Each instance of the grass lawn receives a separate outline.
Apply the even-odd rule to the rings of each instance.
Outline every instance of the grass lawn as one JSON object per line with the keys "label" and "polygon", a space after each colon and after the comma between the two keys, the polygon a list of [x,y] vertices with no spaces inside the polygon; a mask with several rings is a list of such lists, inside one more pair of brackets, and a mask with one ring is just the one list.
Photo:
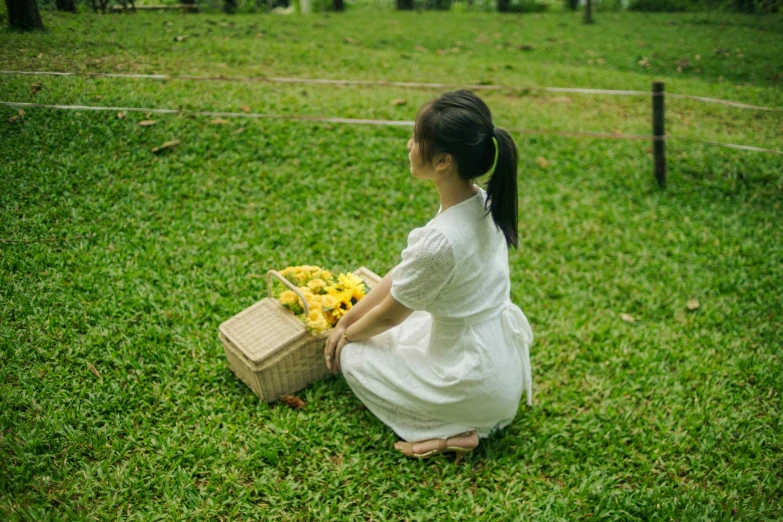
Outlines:
{"label": "grass lawn", "polygon": [[[217,336],[218,324],[264,296],[266,269],[313,263],[340,271],[365,265],[382,274],[397,262],[410,230],[425,223],[437,209],[436,193],[407,174],[407,128],[238,119],[222,123],[188,115],[151,115],[158,123],[142,128],[143,113],[77,112],[30,108],[12,124],[18,109],[0,105],[0,518],[14,520],[148,519],[351,520],[771,520],[783,518],[783,219],[783,157],[672,139],[668,144],[669,189],[656,188],[648,142],[515,134],[520,151],[520,248],[511,252],[512,296],[533,324],[534,407],[521,406],[515,422],[457,465],[452,457],[412,462],[391,450],[396,438],[355,399],[340,376],[302,390],[303,410],[262,403],[230,371]],[[783,108],[781,16],[597,13],[595,26],[583,26],[578,13],[503,16],[481,13],[395,13],[364,9],[338,16],[194,15],[143,13],[133,16],[44,14],[48,32],[29,35],[0,32],[0,70],[280,76],[649,90],[652,79],[665,80],[667,91]],[[0,101],[230,111],[409,120],[436,91],[423,89],[0,75]],[[484,94],[500,127],[649,134],[650,98],[577,95],[505,90]],[[667,133],[677,136],[783,149],[783,115],[667,98]],[[182,144],[157,156],[150,149],[174,138]]]}

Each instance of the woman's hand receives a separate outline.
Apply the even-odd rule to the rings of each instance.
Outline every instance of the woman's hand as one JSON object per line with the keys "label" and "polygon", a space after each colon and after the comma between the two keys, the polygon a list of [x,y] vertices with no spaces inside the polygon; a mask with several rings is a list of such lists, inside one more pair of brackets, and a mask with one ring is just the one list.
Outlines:
{"label": "woman's hand", "polygon": [[338,323],[334,328],[328,338],[325,344],[324,356],[327,368],[331,371],[339,371],[339,354],[345,344],[344,333],[346,331],[346,327],[342,326]]}

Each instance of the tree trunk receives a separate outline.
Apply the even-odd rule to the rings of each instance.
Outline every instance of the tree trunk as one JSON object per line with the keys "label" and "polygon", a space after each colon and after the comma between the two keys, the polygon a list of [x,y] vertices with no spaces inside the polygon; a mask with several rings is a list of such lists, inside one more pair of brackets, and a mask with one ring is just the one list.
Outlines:
{"label": "tree trunk", "polygon": [[396,0],[396,5],[398,10],[413,10],[414,6],[413,0]]}
{"label": "tree trunk", "polygon": [[69,12],[76,13],[77,11],[76,5],[74,0],[56,0],[56,6],[57,10],[61,11],[65,11]]}
{"label": "tree trunk", "polygon": [[579,0],[567,0],[567,4],[569,9],[572,11],[576,11],[578,7]]}
{"label": "tree trunk", "polygon": [[224,12],[228,14],[232,14],[236,12],[237,6],[237,1],[235,0],[224,0],[223,9]]}
{"label": "tree trunk", "polygon": [[497,8],[499,12],[508,12],[510,9],[510,0],[497,0]]}
{"label": "tree trunk", "polygon": [[37,0],[6,0],[10,28],[23,31],[42,30],[44,29],[38,6]]}
{"label": "tree trunk", "polygon": [[585,4],[584,21],[585,24],[592,24],[593,22],[592,11],[592,0],[586,0]]}
{"label": "tree trunk", "polygon": [[334,11],[339,12],[345,11],[344,10],[344,1],[342,0],[333,0],[333,7]]}

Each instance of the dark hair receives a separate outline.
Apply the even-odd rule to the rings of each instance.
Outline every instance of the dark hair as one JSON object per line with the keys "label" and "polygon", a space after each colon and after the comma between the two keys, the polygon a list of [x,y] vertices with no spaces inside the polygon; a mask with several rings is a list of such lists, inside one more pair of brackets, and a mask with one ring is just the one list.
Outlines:
{"label": "dark hair", "polygon": [[[459,176],[464,179],[476,179],[488,173],[495,166],[486,188],[487,196],[485,207],[497,226],[504,233],[508,246],[518,247],[518,237],[517,148],[511,136],[505,131],[494,126],[489,108],[478,96],[467,90],[446,93],[422,106],[417,115],[414,130],[414,136],[424,161],[431,161],[436,153],[446,153],[451,155],[455,162]],[[497,140],[497,161],[495,162],[496,149],[493,137]]]}

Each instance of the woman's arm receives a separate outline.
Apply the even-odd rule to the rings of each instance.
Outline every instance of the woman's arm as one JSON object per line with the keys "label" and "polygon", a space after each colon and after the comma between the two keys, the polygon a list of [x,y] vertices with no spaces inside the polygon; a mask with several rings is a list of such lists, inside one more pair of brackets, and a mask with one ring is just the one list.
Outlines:
{"label": "woman's arm", "polygon": [[363,299],[356,304],[337,324],[327,340],[325,348],[325,357],[327,368],[334,371],[340,371],[339,358],[342,347],[346,344],[345,335],[352,341],[366,340],[387,330],[403,322],[413,311],[398,302],[390,295],[391,283],[391,270],[374,289]]}

